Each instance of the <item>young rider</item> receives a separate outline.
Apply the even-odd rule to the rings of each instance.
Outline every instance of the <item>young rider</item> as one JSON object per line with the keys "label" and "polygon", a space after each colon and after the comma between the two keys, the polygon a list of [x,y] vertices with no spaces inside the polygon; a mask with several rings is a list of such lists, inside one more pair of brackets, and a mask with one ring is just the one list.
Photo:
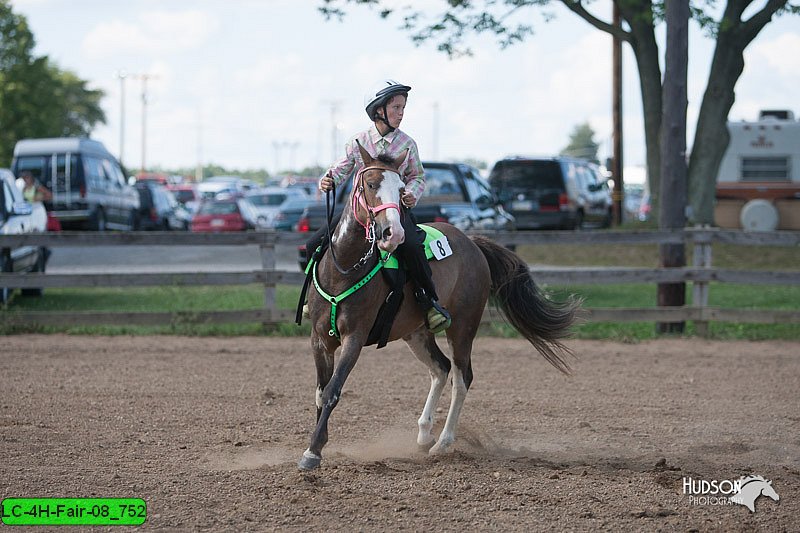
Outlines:
{"label": "young rider", "polygon": [[[394,252],[408,268],[410,276],[417,286],[415,294],[417,300],[427,311],[426,319],[429,330],[434,333],[442,331],[450,326],[451,318],[448,312],[439,304],[432,278],[431,270],[425,255],[424,248],[416,230],[415,220],[411,212],[425,189],[424,170],[420,160],[416,142],[398,127],[403,119],[408,93],[412,88],[390,79],[379,82],[364,98],[365,110],[374,125],[352,137],[346,145],[346,155],[327,170],[319,181],[319,190],[327,192],[364,166],[357,146],[357,142],[374,158],[384,155],[394,159],[408,149],[408,154],[404,164],[399,171],[406,185],[401,200],[404,209],[401,217],[406,239]],[[307,245],[307,253],[312,253],[323,243],[326,228],[322,227],[314,234]],[[333,222],[334,227],[339,222],[337,217]]]}

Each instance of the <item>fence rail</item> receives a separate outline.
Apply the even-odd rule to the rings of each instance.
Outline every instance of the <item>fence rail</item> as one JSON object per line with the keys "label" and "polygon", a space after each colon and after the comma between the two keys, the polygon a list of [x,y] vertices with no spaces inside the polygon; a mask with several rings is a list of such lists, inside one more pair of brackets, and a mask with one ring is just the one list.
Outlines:
{"label": "fence rail", "polygon": [[[275,270],[275,247],[279,244],[300,244],[305,236],[291,233],[257,232],[222,234],[133,232],[129,233],[99,233],[64,232],[20,235],[0,235],[0,249],[22,246],[228,246],[259,245],[263,268],[249,272],[196,272],[92,274],[0,273],[0,287],[17,288],[181,286],[262,284],[264,288],[264,309],[191,312],[17,312],[3,311],[0,320],[7,324],[63,325],[68,326],[105,324],[114,325],[145,325],[259,322],[272,325],[293,321],[294,311],[276,308],[275,289],[277,284],[300,285],[304,278],[302,272]],[[788,285],[800,284],[800,271],[753,271],[716,268],[712,266],[712,247],[714,243],[800,247],[800,232],[753,233],[703,228],[670,231],[528,232],[473,232],[489,237],[502,245],[547,244],[685,244],[694,246],[694,265],[680,268],[589,267],[532,267],[531,271],[538,283],[559,284],[693,283],[693,300],[690,306],[641,308],[587,308],[582,318],[591,322],[671,322],[694,321],[700,334],[706,333],[709,321],[764,323],[800,323],[800,312],[780,310],[722,309],[708,306],[709,286],[711,282]],[[484,315],[486,321],[498,320],[500,314],[488,308]]]}

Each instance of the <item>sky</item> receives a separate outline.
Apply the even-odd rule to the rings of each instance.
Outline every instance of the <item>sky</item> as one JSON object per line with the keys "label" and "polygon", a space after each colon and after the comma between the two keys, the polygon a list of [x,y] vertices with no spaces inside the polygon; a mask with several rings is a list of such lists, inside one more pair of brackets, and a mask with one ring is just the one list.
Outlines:
{"label": "sky", "polygon": [[[364,96],[375,82],[389,77],[412,87],[401,129],[417,140],[422,160],[480,160],[490,165],[509,154],[555,155],[569,143],[569,135],[577,125],[588,122],[596,133],[600,159],[610,156],[612,128],[611,69],[611,38],[557,4],[547,10],[556,17],[546,23],[537,9],[524,12],[536,32],[523,43],[501,50],[489,35],[469,38],[474,56],[452,60],[429,44],[415,46],[397,19],[382,20],[374,9],[351,5],[343,22],[325,19],[318,11],[321,0],[46,0],[10,0],[15,12],[26,17],[37,41],[36,55],[45,55],[107,94],[101,103],[108,120],[91,134],[134,171],[143,165],[176,168],[212,163],[231,168],[266,168],[270,173],[316,165],[326,167],[343,154],[345,140],[370,124],[363,110]],[[737,85],[737,100],[729,116],[733,120],[756,120],[759,109],[789,109],[800,116],[800,17],[782,16],[768,25],[746,52],[744,72]],[[626,169],[645,165],[645,151],[639,82],[632,53],[626,44],[623,48],[623,158]],[[688,137],[691,141],[713,51],[713,43],[693,24],[690,34]],[[413,0],[430,14],[442,10],[443,0]],[[600,0],[590,7],[607,21],[611,3]],[[141,75],[147,75],[147,104],[143,113]]]}

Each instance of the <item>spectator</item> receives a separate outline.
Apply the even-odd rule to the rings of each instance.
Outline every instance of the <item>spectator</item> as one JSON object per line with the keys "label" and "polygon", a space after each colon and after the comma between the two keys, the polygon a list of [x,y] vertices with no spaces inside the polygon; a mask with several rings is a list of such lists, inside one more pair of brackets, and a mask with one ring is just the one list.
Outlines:
{"label": "spectator", "polygon": [[21,172],[20,177],[24,180],[23,196],[27,202],[43,202],[50,201],[52,198],[51,190],[37,182],[31,172],[26,170]]}

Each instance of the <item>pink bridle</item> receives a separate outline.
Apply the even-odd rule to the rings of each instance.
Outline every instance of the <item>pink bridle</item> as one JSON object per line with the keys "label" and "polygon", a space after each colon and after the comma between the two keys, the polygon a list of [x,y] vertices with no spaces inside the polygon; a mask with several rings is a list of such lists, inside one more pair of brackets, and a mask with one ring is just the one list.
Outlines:
{"label": "pink bridle", "polygon": [[387,209],[396,209],[400,214],[400,209],[398,203],[384,203],[377,206],[369,206],[364,197],[364,173],[369,170],[386,170],[396,172],[388,168],[377,166],[368,166],[359,170],[355,178],[356,183],[353,189],[352,207],[354,218],[365,230],[365,238],[370,239],[370,226],[361,221],[358,216],[357,209],[357,204],[365,209],[369,215],[370,219],[370,224],[374,220],[375,214]]}

